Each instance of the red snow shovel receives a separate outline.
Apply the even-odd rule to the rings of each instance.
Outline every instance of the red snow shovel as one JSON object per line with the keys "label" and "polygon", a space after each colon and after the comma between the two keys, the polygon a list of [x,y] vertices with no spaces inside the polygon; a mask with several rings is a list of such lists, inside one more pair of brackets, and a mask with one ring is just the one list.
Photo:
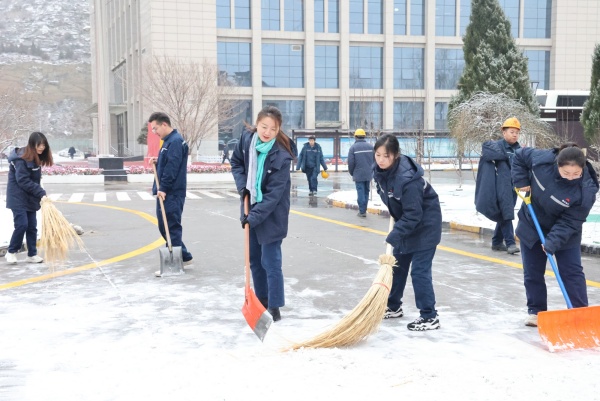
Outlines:
{"label": "red snow shovel", "polygon": [[[548,347],[550,352],[565,350],[600,347],[600,306],[584,307],[573,308],[572,304],[559,273],[557,265],[553,255],[546,253],[568,308],[567,310],[546,311],[538,313],[538,332]],[[545,238],[531,203],[531,195],[523,197],[515,187],[518,195],[526,204],[543,246],[545,243]]]}
{"label": "red snow shovel", "polygon": [[[268,330],[273,321],[272,317],[266,310],[250,286],[250,227],[246,223],[245,228],[245,300],[242,308],[242,312],[248,324],[262,342]],[[248,216],[249,210],[249,197],[247,194],[244,198],[244,214]]]}

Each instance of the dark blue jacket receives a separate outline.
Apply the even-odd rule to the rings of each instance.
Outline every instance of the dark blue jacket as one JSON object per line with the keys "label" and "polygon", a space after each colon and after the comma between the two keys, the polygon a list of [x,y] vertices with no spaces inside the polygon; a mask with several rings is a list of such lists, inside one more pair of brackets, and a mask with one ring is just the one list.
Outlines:
{"label": "dark blue jacket", "polygon": [[[187,183],[187,159],[189,151],[189,147],[181,135],[175,128],[171,133],[164,138],[162,147],[160,148],[156,166],[161,191],[169,195],[185,196]],[[153,185],[153,195],[157,194],[156,182]]]}
{"label": "dark blue jacket", "polygon": [[327,170],[327,166],[325,163],[321,146],[316,142],[312,148],[308,142],[304,144],[299,156],[297,165],[296,169],[301,169],[304,173],[306,168],[316,167],[319,168],[319,163],[323,168],[325,170]]}
{"label": "dark blue jacket", "polygon": [[[290,205],[290,195],[291,183],[290,170],[292,155],[283,147],[276,142],[267,155],[264,166],[261,187],[263,200],[252,205],[248,217],[249,226],[255,230],[259,244],[266,244],[281,240],[287,236]],[[244,132],[231,158],[231,168],[238,192],[246,187],[250,147],[254,133]],[[243,202],[241,208],[243,216]]]}
{"label": "dark blue jacket", "polygon": [[15,148],[10,154],[8,159],[9,165],[9,169],[6,198],[6,207],[10,209],[17,210],[36,211],[40,209],[40,202],[42,197],[46,195],[46,191],[42,188],[40,184],[42,172],[41,167],[36,165],[32,160],[31,162],[21,159],[25,149]]}
{"label": "dark blue jacket", "polygon": [[348,170],[354,181],[371,181],[373,174],[372,166],[374,162],[374,155],[373,146],[364,139],[362,138],[357,138],[354,144],[350,148],[348,152]]}
{"label": "dark blue jacket", "polygon": [[432,248],[441,242],[442,222],[442,215],[438,195],[432,187],[423,177],[423,169],[409,157],[402,155],[399,160],[395,162],[393,166],[386,170],[381,170],[374,162],[373,170],[378,192],[383,202],[396,222],[392,231],[386,238],[386,242],[394,246],[395,253],[405,254]]}
{"label": "dark blue jacket", "polygon": [[[582,178],[570,181],[562,178],[559,173],[556,161],[558,149],[544,150],[529,148],[525,148],[517,151],[513,165],[512,174],[514,185],[518,188],[531,186],[531,203],[545,238],[545,250],[551,254],[559,250],[569,249],[581,246],[582,232],[582,227],[595,201],[599,185],[598,178],[592,166],[588,163],[584,169]],[[517,236],[529,249],[540,239],[527,207],[524,202],[518,214],[519,220],[516,231]]]}
{"label": "dark blue jacket", "polygon": [[517,143],[511,147],[504,139],[494,141],[487,141],[482,144],[482,153],[480,158],[476,180],[475,201],[476,210],[492,221],[498,222],[514,219],[514,208],[517,196],[513,189],[511,177],[511,160],[514,155],[514,151],[521,146]]}

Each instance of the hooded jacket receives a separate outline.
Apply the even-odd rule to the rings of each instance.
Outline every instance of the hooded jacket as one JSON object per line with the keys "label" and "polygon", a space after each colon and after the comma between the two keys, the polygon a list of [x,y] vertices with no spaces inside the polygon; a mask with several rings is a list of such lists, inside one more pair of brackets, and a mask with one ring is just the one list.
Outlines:
{"label": "hooded jacket", "polygon": [[6,208],[17,210],[36,211],[40,209],[40,202],[42,197],[46,195],[46,191],[40,186],[42,171],[41,167],[36,165],[34,161],[27,161],[23,159],[24,149],[20,148],[15,148],[8,157],[9,169],[7,188]]}
{"label": "hooded jacket", "polygon": [[[514,160],[512,174],[515,187],[519,188],[531,186],[531,204],[545,238],[545,250],[551,254],[559,250],[569,249],[581,246],[582,234],[582,225],[586,220],[595,201],[599,186],[598,178],[595,171],[589,162],[584,166],[582,177],[575,180],[568,180],[561,177],[556,163],[557,149],[544,150],[529,148],[517,150]],[[540,239],[527,206],[523,203],[518,213],[519,221],[516,229],[516,233],[522,243],[531,249]]]}
{"label": "hooded jacket", "polygon": [[377,185],[377,190],[383,202],[387,207],[391,215],[395,220],[394,229],[387,235],[386,242],[394,246],[394,252],[404,254],[432,248],[441,242],[442,222],[441,210],[438,195],[432,187],[423,177],[423,169],[408,156],[403,155],[387,170],[380,169],[375,162],[373,166],[374,178]]}
{"label": "hooded jacket", "polygon": [[373,174],[372,166],[374,162],[374,153],[373,146],[363,138],[357,138],[354,144],[350,148],[348,152],[348,170],[354,181],[362,182],[363,181],[371,181]]}

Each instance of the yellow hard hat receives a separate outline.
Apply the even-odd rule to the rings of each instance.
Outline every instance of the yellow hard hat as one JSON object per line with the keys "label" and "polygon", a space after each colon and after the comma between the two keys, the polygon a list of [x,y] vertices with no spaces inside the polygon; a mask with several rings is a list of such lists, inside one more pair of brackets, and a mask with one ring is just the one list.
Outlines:
{"label": "yellow hard hat", "polygon": [[323,170],[322,172],[321,170],[321,175],[323,179],[327,179],[329,177],[329,173],[327,171]]}
{"label": "yellow hard hat", "polygon": [[503,126],[502,124],[502,129],[507,128],[515,128],[520,130],[521,128],[521,126],[519,120],[515,117],[511,117],[504,121]]}
{"label": "yellow hard hat", "polygon": [[367,135],[366,134],[364,130],[360,128],[355,131],[354,136],[359,136],[363,137]]}

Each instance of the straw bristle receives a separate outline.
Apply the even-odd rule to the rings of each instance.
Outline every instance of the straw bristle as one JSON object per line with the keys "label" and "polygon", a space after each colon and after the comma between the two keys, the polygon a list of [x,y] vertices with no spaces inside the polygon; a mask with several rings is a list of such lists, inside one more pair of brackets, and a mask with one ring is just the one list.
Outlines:
{"label": "straw bristle", "polygon": [[385,313],[389,293],[391,288],[393,275],[393,266],[396,262],[395,258],[391,255],[380,255],[380,268],[371,286],[368,291],[359,303],[354,309],[332,328],[307,341],[295,344],[287,349],[290,350],[296,350],[302,348],[324,348],[345,347],[353,345],[358,343],[373,333],[377,331]]}
{"label": "straw bristle", "polygon": [[66,260],[69,249],[77,245],[81,251],[83,248],[83,242],[79,237],[75,230],[53,203],[52,200],[47,197],[41,200],[42,223],[42,229],[40,243],[40,248],[44,254],[44,259],[47,265],[53,270],[60,263]]}

